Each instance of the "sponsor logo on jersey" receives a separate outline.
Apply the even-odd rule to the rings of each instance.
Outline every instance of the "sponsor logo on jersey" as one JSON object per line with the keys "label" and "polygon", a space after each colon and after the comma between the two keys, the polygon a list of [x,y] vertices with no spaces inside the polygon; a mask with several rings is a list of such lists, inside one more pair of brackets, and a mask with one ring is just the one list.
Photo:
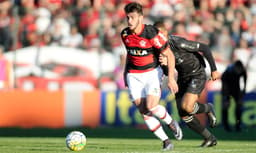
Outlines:
{"label": "sponsor logo on jersey", "polygon": [[133,49],[129,49],[127,50],[130,55],[143,56],[148,54],[147,50],[141,50]]}
{"label": "sponsor logo on jersey", "polygon": [[181,43],[181,47],[183,48],[194,49],[196,48],[196,46],[183,43]]}

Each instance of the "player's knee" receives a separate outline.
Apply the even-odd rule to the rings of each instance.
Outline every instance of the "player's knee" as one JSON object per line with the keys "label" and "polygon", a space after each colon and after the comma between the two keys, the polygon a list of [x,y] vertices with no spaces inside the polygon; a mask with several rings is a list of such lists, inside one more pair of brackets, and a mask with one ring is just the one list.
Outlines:
{"label": "player's knee", "polygon": [[182,103],[182,109],[186,111],[186,112],[190,114],[191,113],[193,112],[194,108],[194,106],[189,104],[184,103],[183,105]]}
{"label": "player's knee", "polygon": [[146,114],[150,113],[150,111],[144,107],[139,107],[138,109],[141,114]]}

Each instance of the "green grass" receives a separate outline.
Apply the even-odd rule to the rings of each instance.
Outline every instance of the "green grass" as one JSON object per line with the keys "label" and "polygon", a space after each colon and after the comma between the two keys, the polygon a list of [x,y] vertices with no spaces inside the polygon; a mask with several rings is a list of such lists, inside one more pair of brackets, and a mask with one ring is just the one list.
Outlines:
{"label": "green grass", "polygon": [[[0,153],[61,153],[72,152],[65,147],[65,137],[67,133],[73,130],[79,130],[86,134],[87,138],[87,143],[86,148],[78,152],[85,153],[161,153],[161,142],[153,136],[153,134],[147,130],[143,129],[128,128],[99,128],[95,129],[83,128],[51,129],[38,128],[32,129],[8,128],[0,128]],[[188,129],[184,128],[184,139],[181,141],[176,141],[170,132],[167,133],[171,138],[175,146],[173,153],[239,153],[255,153],[256,144],[255,129],[253,128],[244,129],[244,131],[239,133],[234,132],[228,133],[220,128],[217,128],[211,131],[218,137],[218,144],[216,147],[208,148],[202,148],[198,147],[202,142],[201,138]]]}
{"label": "green grass", "polygon": [[[91,153],[156,153],[161,152],[161,143],[156,139],[137,139],[115,138],[88,138],[86,148],[78,152]],[[23,137],[2,137],[0,140],[0,152],[5,153],[60,153],[71,152],[65,146],[65,139],[63,138],[46,137],[42,138],[34,137],[27,138]],[[202,142],[199,140],[186,140],[180,141],[172,140],[176,148],[171,152],[176,153],[212,153],[224,153],[228,152],[233,153],[255,153],[256,143],[252,141],[219,141],[217,146],[210,148],[202,148],[196,147]]]}

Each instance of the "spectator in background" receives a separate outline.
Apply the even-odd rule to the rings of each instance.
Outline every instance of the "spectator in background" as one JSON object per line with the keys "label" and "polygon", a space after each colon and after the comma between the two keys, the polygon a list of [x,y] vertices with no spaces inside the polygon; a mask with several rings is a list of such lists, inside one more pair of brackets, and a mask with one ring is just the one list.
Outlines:
{"label": "spectator in background", "polygon": [[[230,102],[232,97],[234,100],[236,105],[235,109],[236,123],[236,131],[240,131],[241,129],[241,124],[242,104],[242,99],[245,94],[246,90],[246,85],[247,77],[246,70],[241,61],[238,60],[231,64],[230,64],[224,72],[221,79],[222,81],[222,88],[221,92],[222,96],[222,122],[225,130],[230,131],[231,131],[228,121],[229,116],[228,115],[228,110],[230,106]],[[244,85],[243,90],[240,86],[240,78],[243,77]]]}
{"label": "spectator in background", "polygon": [[7,1],[4,1],[0,2],[0,46],[1,44],[4,48],[4,51],[7,51],[11,49],[13,39],[12,41],[12,39],[11,32],[12,34],[10,27],[11,29],[11,17],[9,13],[11,5],[11,2]]}
{"label": "spectator in background", "polygon": [[247,67],[248,63],[250,60],[252,53],[251,49],[249,48],[248,43],[245,39],[241,39],[237,47],[234,49],[232,59],[234,60],[232,61],[240,60],[245,67]]}
{"label": "spectator in background", "polygon": [[4,47],[2,46],[0,46],[0,90],[4,89],[8,89],[12,87],[12,83],[11,74],[12,67],[9,61],[5,58],[3,52],[4,54]]}
{"label": "spectator in background", "polygon": [[66,36],[64,36],[61,42],[61,43],[63,46],[72,47],[76,48],[81,47],[81,46],[83,42],[83,36],[78,32],[78,28],[75,26],[71,26],[70,34]]}
{"label": "spectator in background", "polygon": [[217,43],[217,47],[216,49],[218,52],[219,58],[224,62],[229,63],[231,58],[233,48],[232,45],[232,40],[231,40],[229,31],[228,27],[224,26],[223,28],[222,26],[221,32],[218,37]]}

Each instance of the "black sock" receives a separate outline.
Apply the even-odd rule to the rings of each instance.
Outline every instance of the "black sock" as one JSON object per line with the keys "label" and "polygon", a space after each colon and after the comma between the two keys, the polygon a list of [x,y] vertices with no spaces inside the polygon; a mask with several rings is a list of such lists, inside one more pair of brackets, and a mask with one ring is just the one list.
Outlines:
{"label": "black sock", "polygon": [[201,125],[199,120],[194,116],[190,116],[185,119],[184,120],[189,128],[191,129],[200,135],[204,138],[206,139],[210,137],[211,135],[211,134],[206,128]]}
{"label": "black sock", "polygon": [[193,112],[190,114],[194,115],[193,114],[208,113],[210,110],[210,106],[207,104],[202,104],[198,102],[196,103],[195,103]]}

